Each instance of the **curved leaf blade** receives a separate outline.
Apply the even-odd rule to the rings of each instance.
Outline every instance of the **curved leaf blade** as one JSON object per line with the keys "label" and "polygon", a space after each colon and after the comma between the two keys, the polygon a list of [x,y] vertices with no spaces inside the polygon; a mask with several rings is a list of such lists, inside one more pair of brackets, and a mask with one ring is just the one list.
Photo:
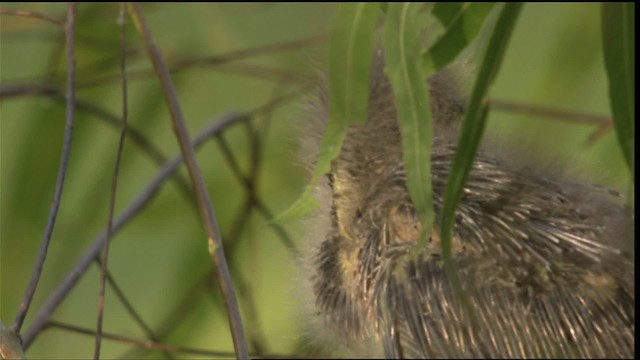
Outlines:
{"label": "curved leaf blade", "polygon": [[273,222],[284,222],[307,215],[317,207],[318,203],[313,197],[313,190],[316,184],[325,174],[329,172],[331,163],[339,154],[348,126],[352,124],[365,122],[367,115],[369,88],[369,79],[372,50],[372,36],[379,13],[380,5],[375,3],[341,3],[338,8],[337,14],[332,27],[330,43],[329,88],[329,117],[313,176],[303,195],[288,209],[279,215]]}
{"label": "curved leaf blade", "polygon": [[601,3],[601,19],[604,60],[609,83],[609,96],[617,137],[627,164],[633,175],[634,171],[634,147],[635,131],[634,127],[635,111],[635,33],[634,29],[635,13],[635,3]]}
{"label": "curved leaf blade", "polygon": [[[488,111],[488,107],[483,100],[500,67],[511,34],[522,7],[522,3],[506,3],[501,10],[482,61],[472,92],[462,125],[459,145],[455,154],[445,190],[441,218],[441,240],[444,264],[445,270],[450,278],[455,291],[460,296],[469,311],[471,308],[463,291],[452,261],[451,242],[455,217],[455,211],[462,195],[465,183],[469,173],[484,130]],[[468,312],[474,319],[472,310]]]}
{"label": "curved leaf blade", "polygon": [[432,13],[440,22],[445,28],[449,28],[450,25],[453,21],[463,10],[464,6],[464,2],[436,2],[433,7]]}
{"label": "curved leaf blade", "polygon": [[420,32],[420,25],[418,19],[420,4],[406,3],[393,3],[389,5],[384,32],[384,44],[386,64],[385,71],[392,85],[401,134],[403,150],[403,157],[408,189],[415,209],[422,223],[422,231],[419,243],[424,244],[426,234],[430,234],[434,217],[432,198],[431,167],[431,149],[432,127],[426,80],[427,77],[422,69]]}
{"label": "curved leaf blade", "polygon": [[[456,58],[458,54],[472,42],[478,34],[488,15],[493,8],[495,3],[491,2],[481,2],[477,3],[472,3],[468,5],[455,14],[448,14],[446,30],[444,34],[424,53],[424,66],[427,72],[434,72],[442,68]],[[434,14],[438,15],[435,12],[438,7],[434,7]]]}

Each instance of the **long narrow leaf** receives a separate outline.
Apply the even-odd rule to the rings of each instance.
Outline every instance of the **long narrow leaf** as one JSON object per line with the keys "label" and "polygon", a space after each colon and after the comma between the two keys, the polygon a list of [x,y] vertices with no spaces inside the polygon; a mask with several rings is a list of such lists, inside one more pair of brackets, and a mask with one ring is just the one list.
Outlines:
{"label": "long narrow leaf", "polygon": [[489,88],[494,79],[500,66],[511,34],[522,7],[522,3],[508,3],[504,4],[491,37],[478,74],[463,121],[459,143],[452,166],[445,191],[441,220],[441,236],[444,266],[458,294],[463,294],[461,286],[452,262],[451,243],[456,208],[463,192],[463,188],[471,168],[485,125],[488,108],[483,102]]}
{"label": "long narrow leaf", "polygon": [[440,12],[440,16],[446,16],[447,21],[445,33],[427,51],[424,55],[424,66],[427,72],[434,72],[445,66],[450,62],[465,48],[475,39],[483,25],[487,16],[494,7],[494,3],[490,2],[470,3],[456,14],[450,14],[442,15],[444,11],[435,6],[433,12],[437,16],[436,9]]}
{"label": "long narrow leaf", "polygon": [[604,53],[604,60],[609,82],[609,95],[617,137],[628,166],[633,175],[634,157],[634,147],[635,131],[634,127],[635,111],[635,34],[634,30],[635,12],[635,3],[601,3],[601,15],[602,37]]}
{"label": "long narrow leaf", "polygon": [[332,28],[330,44],[329,87],[329,118],[319,153],[313,178],[303,194],[292,206],[277,217],[274,222],[282,222],[304,216],[317,207],[317,202],[312,196],[313,189],[318,180],[329,171],[331,162],[339,154],[348,126],[352,124],[364,122],[367,116],[369,85],[369,79],[373,40],[372,36],[379,13],[380,5],[373,3],[343,3],[339,5],[337,15]]}
{"label": "long narrow leaf", "polygon": [[449,28],[454,19],[463,11],[464,6],[464,2],[436,2],[433,7],[432,13],[440,22],[445,28]]}
{"label": "long narrow leaf", "polygon": [[401,133],[403,149],[403,158],[409,193],[423,226],[420,238],[421,244],[426,239],[425,234],[430,234],[434,216],[432,200],[431,171],[431,149],[432,127],[428,93],[426,83],[426,77],[423,71],[420,50],[420,25],[418,19],[418,15],[421,5],[409,3],[391,3],[388,9],[384,32],[384,44],[386,64],[386,72],[392,84]]}

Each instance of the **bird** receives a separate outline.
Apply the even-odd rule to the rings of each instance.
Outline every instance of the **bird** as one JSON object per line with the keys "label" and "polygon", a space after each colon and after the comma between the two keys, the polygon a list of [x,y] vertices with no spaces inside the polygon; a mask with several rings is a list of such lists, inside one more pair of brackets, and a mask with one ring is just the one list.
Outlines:
{"label": "bird", "polygon": [[[360,357],[417,358],[634,358],[635,293],[634,289],[633,218],[620,193],[603,187],[550,176],[482,146],[477,153],[456,211],[451,256],[464,293],[457,293],[446,274],[437,225],[424,243],[417,241],[423,225],[410,199],[403,162],[401,139],[391,85],[384,72],[384,56],[373,56],[367,121],[349,126],[339,154],[332,162],[331,168],[314,191],[321,204],[307,233],[303,259],[307,310],[310,323],[306,338],[334,354]],[[450,69],[444,69],[427,80],[433,121],[432,172],[433,204],[437,224],[440,218],[447,179],[458,144],[458,132],[467,101]],[[326,89],[311,102],[310,120],[302,140],[308,147],[303,162],[314,163],[329,110]]]}

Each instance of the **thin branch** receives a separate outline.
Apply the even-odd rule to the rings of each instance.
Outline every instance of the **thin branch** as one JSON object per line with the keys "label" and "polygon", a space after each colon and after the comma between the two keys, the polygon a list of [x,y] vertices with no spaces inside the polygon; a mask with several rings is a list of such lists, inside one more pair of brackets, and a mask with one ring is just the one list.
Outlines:
{"label": "thin branch", "polygon": [[[46,61],[47,62],[45,74],[46,74],[44,83],[48,84],[53,84],[56,77],[56,73],[59,66],[62,61],[64,61],[65,43],[65,34],[55,33],[57,34],[53,34],[54,41],[54,45],[52,50]],[[39,14],[39,18],[45,19],[49,21],[53,21],[57,23],[59,20],[51,18],[46,15]],[[77,47],[79,45],[77,33],[75,41]],[[43,34],[39,34],[44,38]]]}
{"label": "thin branch", "polygon": [[[44,85],[28,85],[24,87],[12,87],[0,88],[0,100],[3,94],[9,96],[18,96],[31,94],[48,97],[56,101],[64,103],[66,102],[65,96],[54,88]],[[166,156],[137,129],[130,124],[127,124],[127,135],[131,141],[147,154],[156,165],[161,166],[167,162]],[[111,126],[119,127],[120,123],[120,118],[107,110],[92,102],[76,98],[75,103],[76,111],[83,112],[91,114],[104,121]],[[191,192],[187,181],[179,173],[173,178],[180,190],[186,198],[191,199]]]}
{"label": "thin branch", "polygon": [[[101,251],[105,236],[105,230],[103,230],[92,243],[70,271],[62,282],[47,299],[34,319],[23,337],[25,349],[29,347],[37,335],[42,329],[45,323],[75,285]],[[182,163],[182,157],[177,155],[163,167],[150,182],[118,217],[113,224],[112,233],[115,234],[145,208],[159,191],[164,183],[170,178]],[[198,148],[209,139],[216,136],[226,128],[236,123],[249,120],[250,116],[246,114],[228,114],[215,119],[193,140],[193,147]]]}
{"label": "thin branch", "polygon": [[100,359],[100,352],[102,336],[102,325],[104,313],[105,295],[109,249],[115,204],[116,199],[118,178],[127,126],[128,114],[128,100],[126,69],[126,31],[125,4],[121,3],[119,9],[118,22],[120,26],[121,48],[120,46],[121,54],[120,65],[122,85],[122,117],[120,129],[120,135],[118,144],[114,174],[112,180],[105,240],[103,250],[100,275],[98,307],[98,314],[96,328],[94,359]]}
{"label": "thin branch", "polygon": [[[6,30],[6,37],[2,39],[8,43],[12,42],[19,43],[31,42],[52,43],[57,43],[61,40],[57,34],[45,29],[25,29],[21,28],[20,30]],[[108,55],[112,55],[114,47],[118,46],[118,40],[114,40],[107,38],[96,37],[89,34],[76,33],[75,38],[76,48],[85,48],[88,50],[93,50],[102,52]],[[92,69],[91,64],[77,67],[77,73],[81,73],[87,70]],[[132,47],[127,50],[129,54],[139,51],[140,49],[136,47]],[[87,16],[82,19],[90,23],[94,20]],[[112,57],[112,62],[119,60],[119,54]],[[77,17],[80,18],[82,15],[78,13]]]}
{"label": "thin branch", "polygon": [[555,109],[542,106],[505,101],[490,99],[487,102],[492,110],[525,114],[564,121],[574,123],[590,125],[596,125],[597,127],[588,137],[585,141],[586,146],[592,145],[605,134],[612,129],[613,122],[610,117],[574,111]]}
{"label": "thin branch", "polygon": [[223,133],[215,139],[218,144],[223,156],[231,169],[232,174],[236,177],[236,180],[244,186],[250,194],[253,187],[252,182],[250,178],[244,175],[237,160],[229,146]]}
{"label": "thin branch", "polygon": [[[148,338],[155,342],[159,342],[159,339],[132,304],[126,296],[124,292],[118,284],[115,279],[113,275],[107,270],[107,281],[114,292],[115,295],[124,307],[125,309],[133,319],[140,327],[144,331]],[[172,359],[171,353],[165,352],[164,356],[170,359]],[[101,268],[101,262],[99,258],[96,258],[96,264]]]}
{"label": "thin branch", "polygon": [[[299,84],[308,83],[310,79],[300,74],[278,68],[249,64],[228,64],[213,67],[212,70],[224,73],[230,73],[248,77],[271,81],[284,82],[292,84]],[[89,88],[106,84],[119,79],[119,75],[105,75],[105,76],[88,80],[78,83],[78,88],[83,89]],[[138,70],[128,72],[127,76],[130,81],[142,80],[151,78],[154,73],[152,70]],[[179,70],[180,71],[190,70],[187,67]],[[178,72],[171,70],[171,74]]]}
{"label": "thin branch", "polygon": [[314,87],[308,83],[307,85],[283,95],[278,97],[274,98],[266,103],[258,107],[248,114],[253,117],[253,116],[270,112],[274,109],[294,99],[303,95]]}
{"label": "thin branch", "polygon": [[[264,353],[264,332],[260,323],[254,297],[247,283],[248,279],[244,277],[241,271],[235,276],[235,283],[238,293],[242,295],[242,303],[244,312],[251,321],[248,324],[250,330],[248,333],[249,342],[253,351],[257,354]],[[229,232],[229,241],[231,245],[228,252],[232,255],[229,261],[230,267],[234,268],[238,258],[236,250],[240,245],[243,239],[241,236],[242,232],[247,229],[247,225],[249,222],[253,208],[253,205],[249,197],[245,202]]]}
{"label": "thin branch", "polygon": [[[249,220],[254,207],[267,216],[267,220],[271,220],[271,215],[259,198],[256,188],[259,176],[260,158],[262,143],[262,136],[266,136],[265,132],[259,136],[252,122],[243,122],[250,144],[250,164],[249,173],[245,176],[223,133],[217,137],[217,142],[225,158],[238,182],[244,185],[248,194],[244,205],[233,224],[229,233],[228,242],[230,242],[229,253],[236,254],[234,248],[240,246],[241,234]],[[254,297],[248,289],[246,279],[239,274],[235,281],[238,292],[243,295],[244,312],[253,322],[250,326],[251,330],[248,335],[253,350],[258,355],[263,353],[265,337],[257,317],[257,311]],[[286,249],[290,251],[295,255],[295,247],[282,227],[276,224],[274,229],[285,245]],[[270,109],[263,114],[267,124],[274,109]],[[231,268],[235,264],[236,256],[232,256],[229,261]]]}
{"label": "thin branch", "polygon": [[[182,353],[194,355],[202,355],[217,358],[226,358],[233,357],[234,353],[222,351],[216,351],[184,347],[179,347],[153,341],[136,339],[134,338],[104,332],[103,337],[110,340],[126,343],[142,348],[158,350],[175,353]],[[48,328],[56,328],[91,336],[95,336],[95,332],[90,329],[77,326],[56,321],[48,321],[45,326]],[[268,354],[263,358],[284,358],[282,359],[297,357],[292,354]],[[251,357],[256,358],[256,356]]]}
{"label": "thin branch", "polygon": [[[249,177],[256,183],[259,175],[259,168],[263,144],[263,138],[266,138],[273,114],[273,109],[269,109],[262,114],[265,120],[263,130],[260,137],[258,133],[253,125],[247,121],[246,127],[252,146],[251,165]],[[297,251],[294,243],[281,225],[273,223],[271,226],[276,234],[280,237],[286,247],[296,259],[298,256]],[[253,196],[251,199],[258,210],[264,216],[267,221],[271,221],[274,217],[270,211],[254,191]]]}
{"label": "thin branch", "polygon": [[65,21],[60,20],[38,12],[22,10],[17,10],[5,8],[0,7],[0,14],[5,15],[10,15],[19,16],[38,19],[46,21],[65,28],[66,24]]}
{"label": "thin branch", "polygon": [[12,85],[4,86],[0,87],[0,100],[2,100],[13,97],[18,97],[36,95],[40,95],[44,94],[48,95],[59,92],[55,88],[50,85],[41,83],[32,83],[30,84],[24,84]]}
{"label": "thin branch", "polygon": [[[309,79],[301,75],[281,69],[247,64],[228,64],[246,58],[274,53],[278,51],[293,50],[301,47],[317,45],[327,40],[327,35],[318,35],[313,37],[276,44],[271,44],[263,46],[237,50],[224,54],[203,57],[189,58],[178,61],[169,67],[172,74],[199,67],[213,66],[214,70],[274,81],[292,83],[308,83]],[[46,91],[55,91],[51,86],[39,84],[25,84],[0,87],[0,99]],[[87,88],[104,84],[121,79],[119,73],[79,82],[76,88]],[[143,70],[130,71],[126,74],[129,80],[138,80],[150,78],[156,74],[152,68]],[[137,53],[137,49],[128,49],[128,51]],[[83,68],[83,70],[91,70],[91,68]],[[4,80],[9,82],[13,80]]]}
{"label": "thin branch", "polygon": [[[318,35],[312,37],[281,43],[243,49],[229,52],[224,54],[201,57],[187,58],[177,61],[169,66],[170,73],[174,74],[188,70],[209,66],[213,66],[214,70],[225,72],[237,73],[241,75],[256,77],[262,79],[285,82],[303,82],[308,80],[299,74],[293,73],[282,69],[261,67],[260,66],[244,64],[230,64],[243,59],[306,47],[320,44],[328,40],[328,35]],[[105,83],[119,79],[117,75],[108,75],[103,77],[86,81],[77,85],[81,88],[89,87]],[[149,78],[155,75],[154,69],[144,69],[146,70],[131,71],[128,75],[129,79],[133,79],[137,80]]]}
{"label": "thin branch", "polygon": [[614,126],[612,119],[609,119],[609,121],[601,124],[589,135],[585,142],[586,147],[587,146],[591,146],[601,138],[608,132],[612,130]]}
{"label": "thin branch", "polygon": [[234,73],[240,75],[281,83],[296,84],[303,84],[312,82],[313,78],[283,69],[270,66],[257,65],[253,64],[237,64],[235,63],[213,68],[215,70],[226,73]]}
{"label": "thin branch", "polygon": [[176,62],[172,67],[172,71],[177,71],[186,68],[190,68],[196,66],[200,66],[219,65],[230,62],[234,62],[242,59],[247,58],[276,53],[281,53],[285,51],[295,50],[304,47],[318,45],[328,41],[328,35],[318,35],[310,37],[276,44],[271,44],[233,51],[231,51],[225,54],[185,59]]}
{"label": "thin branch", "polygon": [[[250,208],[254,206],[259,210],[267,220],[273,220],[272,214],[257,194],[256,194],[254,177],[249,176],[245,176],[239,166],[237,161],[230,148],[223,136],[218,136],[217,141],[223,155],[230,167],[232,172],[238,181],[240,183],[244,186],[248,194],[248,201],[246,206]],[[296,255],[295,245],[284,229],[279,224],[272,224],[274,230],[281,239],[287,249],[294,255]]]}
{"label": "thin branch", "polygon": [[[174,74],[188,70],[210,66],[215,70],[226,73],[235,73],[240,75],[273,81],[292,83],[304,83],[310,80],[305,76],[281,69],[248,64],[232,64],[243,59],[274,53],[279,50],[293,50],[300,47],[316,45],[326,41],[327,35],[319,35],[303,39],[293,41],[238,50],[223,54],[202,57],[188,58],[177,61],[169,66],[170,72]],[[111,74],[77,83],[77,88],[88,88],[106,84],[120,79],[120,74]],[[147,79],[153,77],[156,72],[152,69],[128,71],[127,76],[130,81]],[[98,64],[93,64],[77,70],[92,73]],[[0,88],[0,98],[6,97],[4,89]],[[136,55],[139,49],[130,49],[128,51]],[[17,81],[11,79],[7,82]],[[102,60],[100,64],[106,64]],[[104,69],[103,65],[100,69]]]}
{"label": "thin branch", "polygon": [[[60,285],[49,296],[40,309],[23,337],[25,350],[29,347],[43,327],[45,323],[77,283],[99,253],[105,236],[104,229],[92,243],[70,271]],[[312,87],[308,86],[276,98],[248,113],[222,115],[210,121],[208,125],[196,136],[193,142],[193,147],[197,149],[211,138],[217,136],[232,125],[250,120],[252,116],[267,112],[303,94]],[[178,155],[160,169],[156,175],[120,215],[114,222],[112,230],[114,234],[121,229],[149,204],[167,180],[172,177],[182,163],[182,157]]]}
{"label": "thin branch", "polygon": [[37,261],[29,284],[15,320],[10,329],[15,333],[19,334],[32,301],[40,278],[46,257],[48,248],[53,231],[63,190],[65,177],[68,164],[71,147],[73,128],[75,96],[75,63],[74,32],[76,4],[68,4],[67,21],[65,26],[67,50],[67,104],[65,129],[61,159],[58,171],[54,196],[51,206],[45,231],[42,238]]}
{"label": "thin branch", "polygon": [[[203,276],[198,277],[198,281],[194,284],[186,291],[182,291],[179,293],[184,295],[183,296],[164,318],[159,321],[160,325],[156,326],[156,331],[158,338],[168,338],[176,328],[175,324],[181,319],[186,318],[190,312],[197,308],[195,305],[199,295],[210,287],[212,276],[213,278],[212,269],[207,269]],[[137,350],[139,349],[134,349],[124,354],[122,358],[131,359],[143,358],[147,357],[145,353]]]}
{"label": "thin branch", "polygon": [[[45,70],[44,82],[49,84],[53,84],[57,83],[58,75],[58,69],[60,65],[64,58],[64,42],[57,42],[54,47],[47,59],[47,65],[45,66],[46,72]],[[77,73],[82,74],[81,72],[76,69]]]}
{"label": "thin branch", "polygon": [[26,359],[22,345],[19,335],[10,330],[11,329],[6,328],[2,321],[0,319],[0,357],[3,359],[10,359],[21,360]]}
{"label": "thin branch", "polygon": [[[112,340],[133,345],[141,348],[161,350],[167,352],[192,354],[193,355],[202,355],[216,357],[232,357],[234,354],[230,352],[222,352],[199,349],[183,347],[178,347],[154,341],[137,339],[110,333],[103,333],[102,336],[106,339]],[[81,334],[92,336],[97,336],[96,332],[90,329],[54,321],[48,321],[45,326],[48,328],[57,328]]]}
{"label": "thin branch", "polygon": [[560,120],[574,123],[600,125],[611,120],[609,117],[574,111],[570,111],[557,109],[535,105],[490,99],[487,102],[491,110],[495,110],[500,111],[531,115]]}
{"label": "thin branch", "polygon": [[224,252],[221,238],[213,207],[191,144],[185,122],[169,72],[142,13],[138,5],[129,3],[128,6],[133,19],[143,40],[163,88],[170,111],[174,129],[177,138],[197,197],[201,215],[207,230],[209,251],[217,271],[216,276],[226,307],[235,351],[238,358],[249,358],[245,335],[236,297]]}

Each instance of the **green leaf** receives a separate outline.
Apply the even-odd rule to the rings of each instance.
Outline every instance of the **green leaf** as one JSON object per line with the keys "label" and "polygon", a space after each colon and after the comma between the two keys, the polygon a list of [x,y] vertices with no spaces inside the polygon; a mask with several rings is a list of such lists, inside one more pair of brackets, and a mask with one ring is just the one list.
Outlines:
{"label": "green leaf", "polygon": [[[456,207],[462,195],[464,186],[472,165],[485,125],[488,108],[483,100],[500,67],[510,36],[522,7],[522,3],[507,3],[503,6],[488,44],[468,105],[462,125],[461,134],[458,147],[452,165],[444,195],[443,207],[441,217],[441,237],[444,265],[446,271],[457,294],[464,294],[452,262],[451,243]],[[461,296],[462,301],[467,304],[466,308],[470,309],[465,297]]]}
{"label": "green leaf", "polygon": [[[491,2],[481,2],[470,4],[456,13],[446,15],[447,24],[445,33],[424,54],[424,66],[427,72],[434,72],[445,66],[450,62],[465,48],[474,40],[485,22],[486,18],[495,5]],[[435,13],[438,7],[434,7],[434,15],[439,16]],[[442,9],[438,11],[442,14]]]}
{"label": "green leaf", "polygon": [[431,145],[432,131],[431,116],[426,81],[427,77],[422,68],[420,35],[421,29],[417,14],[422,5],[411,3],[391,3],[389,7],[385,24],[384,35],[384,45],[386,64],[385,70],[393,89],[402,139],[404,168],[406,173],[408,189],[414,206],[423,225],[419,243],[424,243],[426,233],[430,235],[434,216],[432,200],[431,177]]}
{"label": "green leaf", "polygon": [[635,3],[601,3],[601,15],[602,37],[604,53],[604,61],[609,83],[609,95],[617,137],[627,164],[633,176],[634,158],[634,147],[635,91],[635,34],[634,30],[635,8]]}
{"label": "green leaf", "polygon": [[318,180],[329,172],[331,163],[339,154],[347,129],[349,125],[364,122],[367,117],[370,69],[372,52],[373,33],[380,9],[380,5],[375,3],[341,3],[338,8],[337,15],[332,26],[330,44],[329,81],[329,118],[318,157],[313,177],[304,193],[292,206],[277,217],[273,222],[283,222],[309,214],[317,206],[317,202],[313,197],[313,189]]}
{"label": "green leaf", "polygon": [[451,23],[456,17],[462,11],[464,6],[464,2],[436,2],[433,8],[432,13],[440,22],[445,28],[449,27]]}

